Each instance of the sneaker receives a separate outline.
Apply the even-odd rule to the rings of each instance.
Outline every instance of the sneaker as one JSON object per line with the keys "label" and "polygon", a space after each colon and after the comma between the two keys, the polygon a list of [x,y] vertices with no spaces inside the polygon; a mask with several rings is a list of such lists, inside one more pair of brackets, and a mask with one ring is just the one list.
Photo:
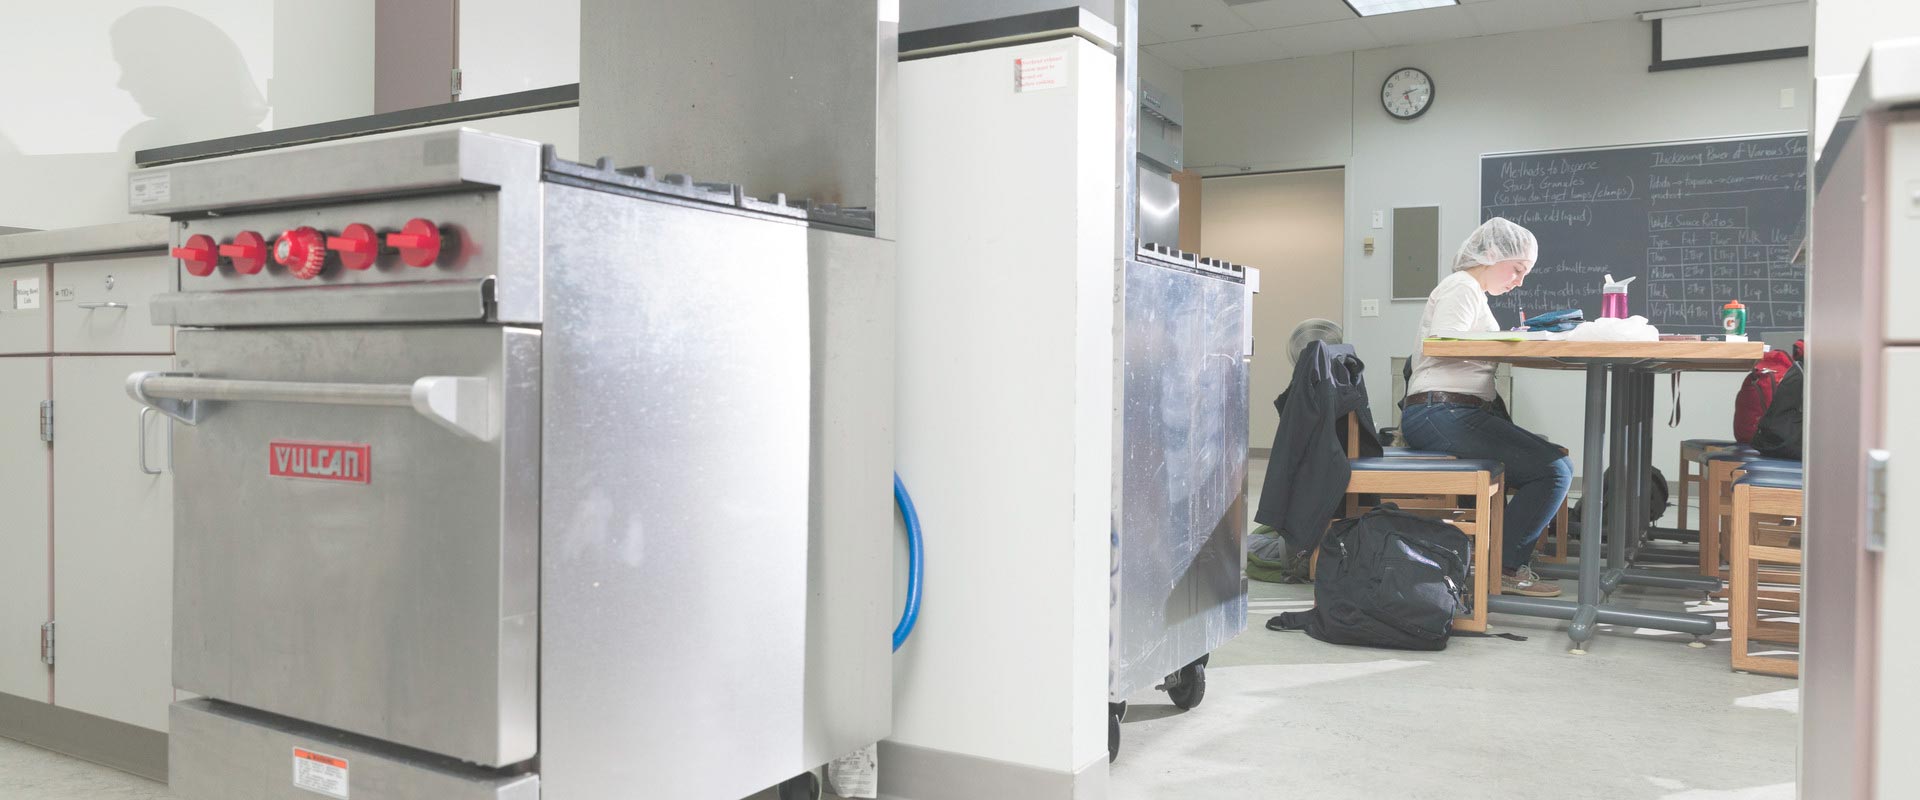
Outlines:
{"label": "sneaker", "polygon": [[1557,580],[1544,577],[1540,575],[1531,568],[1530,564],[1520,566],[1516,571],[1516,575],[1521,578],[1537,583],[1557,587],[1559,586]]}
{"label": "sneaker", "polygon": [[1501,592],[1507,594],[1534,597],[1558,597],[1561,593],[1561,588],[1555,583],[1540,577],[1528,566],[1522,566],[1512,575],[1503,575],[1501,579]]}

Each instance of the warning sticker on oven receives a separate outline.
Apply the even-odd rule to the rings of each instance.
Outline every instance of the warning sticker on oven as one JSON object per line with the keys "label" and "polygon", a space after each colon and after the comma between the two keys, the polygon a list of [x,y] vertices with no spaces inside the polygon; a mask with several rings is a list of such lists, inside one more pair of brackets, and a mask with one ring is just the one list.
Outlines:
{"label": "warning sticker on oven", "polygon": [[137,208],[165,203],[171,201],[171,188],[170,173],[166,172],[134,174],[129,177],[129,206]]}
{"label": "warning sticker on oven", "polygon": [[349,769],[347,760],[293,747],[293,773],[292,782],[295,787],[342,800],[349,800]]}
{"label": "warning sticker on oven", "polygon": [[1014,92],[1021,93],[1063,88],[1069,85],[1066,52],[1052,54],[1014,58]]}
{"label": "warning sticker on oven", "polygon": [[370,482],[370,445],[353,443],[308,442],[294,441],[270,441],[269,446],[269,474],[278,477],[366,484]]}

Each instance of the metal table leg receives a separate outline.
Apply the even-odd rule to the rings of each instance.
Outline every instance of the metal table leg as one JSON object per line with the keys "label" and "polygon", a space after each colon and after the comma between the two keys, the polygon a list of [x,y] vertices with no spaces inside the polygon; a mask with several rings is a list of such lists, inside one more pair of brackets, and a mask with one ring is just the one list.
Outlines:
{"label": "metal table leg", "polygon": [[[1604,458],[1602,450],[1606,440],[1608,366],[1596,362],[1586,365],[1586,409],[1583,457],[1583,497],[1589,501],[1583,504],[1580,543],[1583,556],[1580,560],[1577,598],[1580,609],[1597,608],[1599,603],[1601,564],[1597,556],[1601,551],[1602,504],[1599,500],[1604,492]],[[1576,650],[1595,635],[1597,619],[1591,614],[1575,614],[1569,633]],[[1500,603],[1490,603],[1489,610],[1499,610]]]}
{"label": "metal table leg", "polygon": [[1603,599],[1609,598],[1622,576],[1627,565],[1628,511],[1631,507],[1631,477],[1627,474],[1628,442],[1631,428],[1631,370],[1624,366],[1613,366],[1611,405],[1607,443],[1608,449],[1607,468],[1615,473],[1612,491],[1602,490],[1602,508],[1613,507],[1613,513],[1604,515],[1607,536],[1605,546],[1606,568],[1602,575],[1600,587]]}
{"label": "metal table leg", "polygon": [[1639,523],[1635,540],[1636,551],[1649,540],[1654,522],[1652,500],[1653,484],[1653,441],[1656,424],[1654,403],[1656,382],[1655,374],[1645,370],[1636,370],[1639,374],[1641,383],[1640,402],[1640,432],[1634,464],[1639,476],[1639,512],[1635,518]]}
{"label": "metal table leg", "polygon": [[[1628,407],[1616,404],[1609,414],[1608,375],[1611,366],[1601,361],[1587,364],[1587,394],[1582,484],[1585,501],[1582,509],[1581,552],[1593,556],[1579,559],[1577,601],[1507,596],[1490,597],[1488,605],[1491,612],[1571,620],[1569,631],[1573,653],[1584,653],[1584,645],[1596,635],[1598,624],[1613,624],[1673,631],[1705,636],[1717,630],[1716,620],[1703,616],[1603,604],[1600,597],[1603,585],[1600,532],[1605,506],[1618,500],[1603,497],[1605,465],[1602,447],[1607,444],[1609,424],[1613,423],[1615,464],[1626,464],[1623,446],[1628,427],[1619,423],[1629,412]],[[1615,558],[1608,572],[1613,585],[1648,583],[1673,586],[1686,579],[1625,569],[1626,514],[1617,514],[1608,550]],[[1614,399],[1623,399],[1625,368],[1618,369]],[[1623,478],[1616,478],[1616,489],[1629,484],[1623,469]]]}

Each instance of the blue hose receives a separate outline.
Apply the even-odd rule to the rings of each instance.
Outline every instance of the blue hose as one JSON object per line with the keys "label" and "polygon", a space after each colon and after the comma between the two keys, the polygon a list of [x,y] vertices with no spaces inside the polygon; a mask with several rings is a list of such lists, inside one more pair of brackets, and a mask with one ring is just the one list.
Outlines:
{"label": "blue hose", "polygon": [[894,473],[894,496],[905,522],[908,539],[909,569],[907,597],[902,616],[892,634],[892,648],[896,652],[908,638],[916,624],[921,602],[924,560],[920,522],[912,500],[899,475]]}

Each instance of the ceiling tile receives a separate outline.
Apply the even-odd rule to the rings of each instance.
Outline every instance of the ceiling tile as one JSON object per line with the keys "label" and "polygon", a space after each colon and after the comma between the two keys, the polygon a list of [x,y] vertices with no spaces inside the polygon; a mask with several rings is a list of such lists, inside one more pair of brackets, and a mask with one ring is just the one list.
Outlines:
{"label": "ceiling tile", "polygon": [[1156,44],[1168,41],[1167,37],[1143,21],[1138,24],[1139,44],[1143,45]]}
{"label": "ceiling tile", "polygon": [[1175,44],[1163,43],[1143,47],[1142,49],[1160,59],[1169,65],[1180,70],[1200,69],[1203,65],[1188,56],[1182,51],[1175,51]]}
{"label": "ceiling tile", "polygon": [[1457,6],[1388,14],[1366,18],[1362,21],[1382,46],[1399,46],[1417,43],[1474,36],[1479,33],[1476,23],[1466,8]]}
{"label": "ceiling tile", "polygon": [[[1170,42],[1248,32],[1254,29],[1227,7],[1222,0],[1141,0],[1138,7],[1143,29],[1152,29]],[[1195,24],[1201,25],[1199,32],[1192,29]]]}
{"label": "ceiling tile", "polygon": [[1271,30],[1264,32],[1279,43],[1291,56],[1296,57],[1372,49],[1382,46],[1360,18]]}
{"label": "ceiling tile", "polygon": [[1257,2],[1229,6],[1231,10],[1256,30],[1279,28],[1342,20],[1357,20],[1356,14],[1341,0],[1261,0]]}
{"label": "ceiling tile", "polygon": [[1587,22],[1585,10],[1573,0],[1488,0],[1464,8],[1475,19],[1482,34],[1496,34],[1552,28]]}
{"label": "ceiling tile", "polygon": [[1204,67],[1218,67],[1283,59],[1292,56],[1283,47],[1264,32],[1248,32],[1200,39],[1192,39],[1155,46],[1177,51]]}

